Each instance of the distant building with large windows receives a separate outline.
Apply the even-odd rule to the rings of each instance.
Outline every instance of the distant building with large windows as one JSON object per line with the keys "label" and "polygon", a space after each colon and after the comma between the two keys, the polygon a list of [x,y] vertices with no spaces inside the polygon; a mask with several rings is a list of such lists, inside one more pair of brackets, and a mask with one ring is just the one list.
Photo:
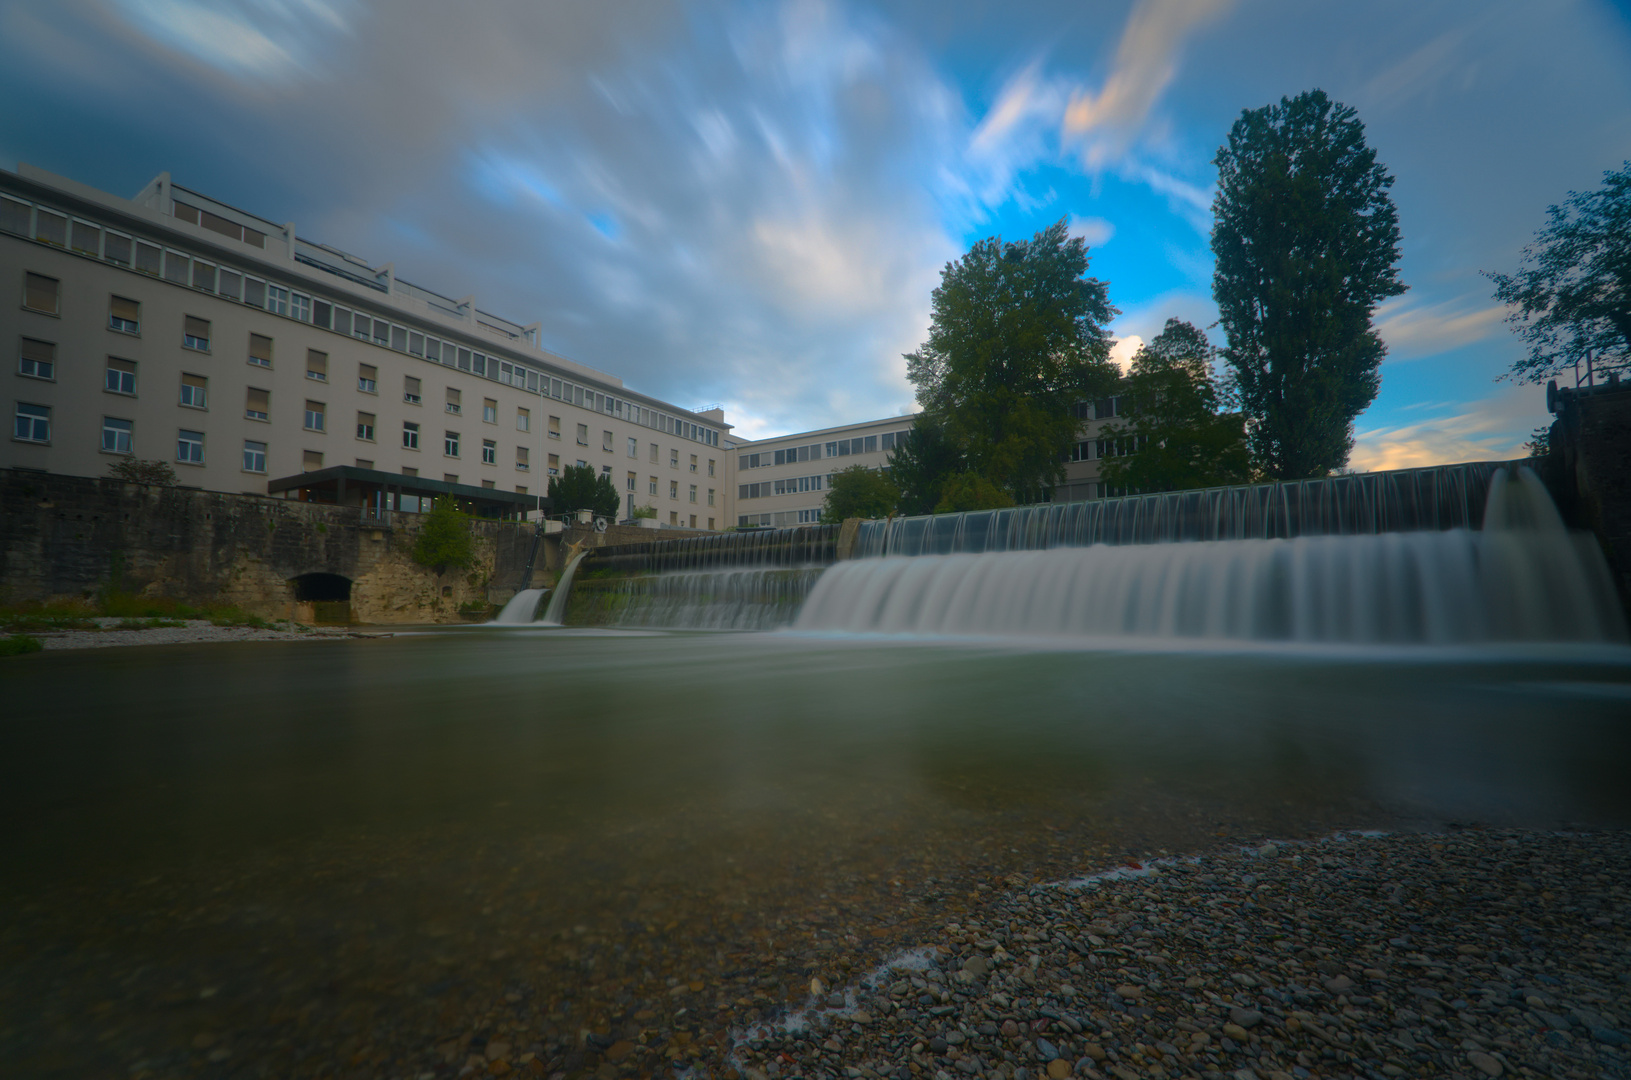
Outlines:
{"label": "distant building with large windows", "polygon": [[550,477],[568,465],[586,465],[613,479],[628,512],[651,505],[664,525],[707,530],[734,525],[734,462],[725,448],[730,429],[720,409],[692,411],[628,389],[619,379],[541,349],[538,324],[523,325],[399,279],[391,263],[381,266],[298,236],[293,226],[259,218],[159,176],[128,200],[22,164],[16,173],[0,171],[0,280],[10,282],[17,302],[0,304],[0,341],[11,355],[4,397],[12,422],[0,466],[86,476],[107,475],[109,462],[133,458],[170,461],[188,487],[416,510],[424,499],[451,491],[492,513],[518,517],[536,504]]}

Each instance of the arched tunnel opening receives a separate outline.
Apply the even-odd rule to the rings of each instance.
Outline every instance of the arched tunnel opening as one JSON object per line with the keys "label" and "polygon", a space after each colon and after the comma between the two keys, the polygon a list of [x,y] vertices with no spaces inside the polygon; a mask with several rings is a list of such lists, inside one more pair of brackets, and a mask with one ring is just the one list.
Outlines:
{"label": "arched tunnel opening", "polygon": [[291,580],[297,601],[323,602],[350,601],[352,581],[340,575],[318,572],[298,576]]}

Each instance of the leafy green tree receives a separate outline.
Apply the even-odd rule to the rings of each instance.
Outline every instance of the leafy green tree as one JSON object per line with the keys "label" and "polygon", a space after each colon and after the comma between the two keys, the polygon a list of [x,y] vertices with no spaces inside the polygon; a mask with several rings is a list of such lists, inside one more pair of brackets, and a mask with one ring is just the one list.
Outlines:
{"label": "leafy green tree", "polygon": [[437,497],[431,511],[421,519],[419,533],[412,552],[414,562],[442,573],[451,568],[463,568],[473,564],[475,557],[469,515],[458,508],[456,500],[451,497]]}
{"label": "leafy green tree", "polygon": [[1495,298],[1513,308],[1507,320],[1530,345],[1530,354],[1516,362],[1510,374],[1524,381],[1540,382],[1594,353],[1597,366],[1610,370],[1631,368],[1631,164],[1629,160],[1617,171],[1605,172],[1602,188],[1587,193],[1571,192],[1563,204],[1548,207],[1548,223],[1523,251],[1523,266],[1516,275],[1489,274],[1496,285]]}
{"label": "leafy green tree", "polygon": [[1211,371],[1216,353],[1202,331],[1186,321],[1169,318],[1162,332],[1137,350],[1121,393],[1123,422],[1106,425],[1101,432],[1105,438],[1126,440],[1139,448],[1133,453],[1103,459],[1101,478],[1114,488],[1146,492],[1174,491],[1248,482],[1251,477],[1251,462],[1241,415],[1223,411],[1229,403]]}
{"label": "leafy green tree", "polygon": [[1005,243],[998,236],[978,242],[962,259],[945,267],[941,284],[933,293],[929,340],[907,357],[909,377],[925,410],[941,418],[948,437],[970,467],[1021,501],[1039,501],[1048,488],[1064,479],[1064,460],[1076,432],[1073,404],[1112,388],[1118,373],[1108,359],[1110,342],[1104,327],[1118,312],[1109,303],[1106,283],[1085,276],[1089,261],[1084,240],[1069,236],[1064,219],[1026,241]]}
{"label": "leafy green tree", "polygon": [[853,465],[834,473],[823,505],[822,520],[829,523],[837,523],[851,517],[874,519],[886,517],[894,513],[900,495],[889,475],[880,470],[861,465]]}
{"label": "leafy green tree", "polygon": [[169,463],[161,460],[141,460],[133,458],[121,458],[109,464],[109,472],[113,477],[129,483],[140,483],[161,486],[175,486],[178,482],[177,473]]}
{"label": "leafy green tree", "polygon": [[548,492],[555,512],[568,513],[580,510],[590,510],[599,516],[615,520],[621,507],[621,498],[608,474],[596,475],[593,466],[565,466],[559,475],[552,478]]}
{"label": "leafy green tree", "polygon": [[908,515],[932,514],[942,498],[942,488],[949,478],[964,470],[962,455],[947,433],[944,424],[932,413],[920,412],[915,419],[909,437],[897,443],[890,455],[890,478],[900,491],[899,512]]}
{"label": "leafy green tree", "polygon": [[1211,243],[1216,260],[1213,289],[1228,342],[1224,355],[1238,387],[1252,450],[1261,470],[1277,480],[1324,476],[1349,460],[1354,418],[1376,398],[1385,347],[1370,321],[1380,300],[1406,291],[1396,272],[1400,240],[1397,213],[1388,192],[1394,180],[1365,141],[1363,125],[1354,110],[1314,90],[1260,109],[1243,111],[1214,159],[1220,173]]}
{"label": "leafy green tree", "polygon": [[947,478],[942,487],[942,498],[932,510],[936,514],[1001,508],[1014,505],[1008,493],[977,472],[967,471]]}

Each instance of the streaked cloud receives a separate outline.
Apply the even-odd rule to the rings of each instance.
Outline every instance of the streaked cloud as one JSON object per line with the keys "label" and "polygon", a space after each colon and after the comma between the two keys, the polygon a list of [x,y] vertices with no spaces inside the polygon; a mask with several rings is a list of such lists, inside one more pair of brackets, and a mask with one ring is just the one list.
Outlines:
{"label": "streaked cloud", "polygon": [[1505,332],[1503,322],[1508,310],[1500,305],[1480,304],[1477,298],[1465,297],[1424,304],[1407,294],[1387,301],[1378,308],[1374,325],[1388,347],[1390,358],[1394,360],[1414,359],[1451,351]]}
{"label": "streaked cloud", "polygon": [[1116,231],[1113,223],[1101,217],[1083,217],[1071,215],[1068,222],[1070,235],[1081,237],[1090,249],[1100,247],[1110,242]]}
{"label": "streaked cloud", "polygon": [[1512,387],[1493,397],[1443,406],[1445,414],[1402,424],[1358,429],[1350,465],[1362,472],[1472,461],[1505,460],[1523,455],[1522,447],[1536,427],[1547,421],[1533,388]]}
{"label": "streaked cloud", "polygon": [[113,9],[135,29],[159,43],[235,77],[262,82],[279,82],[310,72],[318,53],[335,35],[349,35],[356,12],[347,0],[212,0],[113,0]]}

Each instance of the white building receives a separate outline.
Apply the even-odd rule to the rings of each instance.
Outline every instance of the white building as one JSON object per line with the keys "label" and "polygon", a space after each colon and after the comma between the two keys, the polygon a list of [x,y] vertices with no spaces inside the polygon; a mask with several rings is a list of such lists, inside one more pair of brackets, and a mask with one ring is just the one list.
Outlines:
{"label": "white building", "polygon": [[628,389],[620,379],[540,349],[538,324],[523,325],[401,280],[391,264],[380,266],[297,236],[294,226],[260,218],[158,177],[130,200],[24,165],[15,173],[0,171],[0,281],[11,281],[18,304],[0,304],[0,340],[15,358],[6,384],[12,434],[0,447],[0,466],[87,476],[105,476],[110,462],[130,457],[171,461],[186,486],[414,510],[422,497],[451,490],[495,513],[521,513],[565,465],[585,464],[612,478],[630,513],[635,506],[653,506],[663,524],[713,530],[733,524],[734,462],[724,449],[730,428],[720,410],[691,411]]}

